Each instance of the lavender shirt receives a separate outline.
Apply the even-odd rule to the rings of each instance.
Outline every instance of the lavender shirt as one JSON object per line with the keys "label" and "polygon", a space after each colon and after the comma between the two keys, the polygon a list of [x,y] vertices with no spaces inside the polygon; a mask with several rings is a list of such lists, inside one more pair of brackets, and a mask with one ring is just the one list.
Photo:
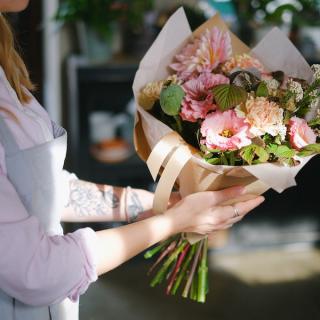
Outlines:
{"label": "lavender shirt", "polygon": [[[0,142],[0,254],[2,258],[0,264],[0,288],[8,294],[27,304],[34,305],[49,305],[64,300],[67,296],[73,301],[77,301],[80,295],[88,288],[89,284],[97,279],[94,254],[92,249],[96,242],[96,236],[93,230],[88,227],[63,236],[47,236],[35,217],[30,216],[21,202],[16,191],[6,176],[5,152]],[[26,149],[53,139],[53,133],[50,119],[47,113],[33,97],[28,105],[22,106],[8,81],[2,68],[0,66],[0,106],[13,113],[18,120],[18,124],[7,113],[0,110],[0,114],[11,130],[20,148]],[[69,181],[77,177],[65,171],[63,185],[61,185],[66,196],[65,200],[67,204],[69,189]],[[55,270],[49,274],[48,270]]]}

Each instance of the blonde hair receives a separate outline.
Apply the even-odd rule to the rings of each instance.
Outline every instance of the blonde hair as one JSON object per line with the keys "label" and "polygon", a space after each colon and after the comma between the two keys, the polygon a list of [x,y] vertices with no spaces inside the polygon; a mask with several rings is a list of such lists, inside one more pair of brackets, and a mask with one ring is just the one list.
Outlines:
{"label": "blonde hair", "polygon": [[15,48],[15,43],[13,34],[10,25],[2,14],[0,14],[0,65],[3,69],[10,84],[17,94],[18,98],[22,104],[28,103],[30,101],[30,97],[27,93],[25,89],[32,90],[35,88],[31,81],[26,67],[23,61]]}

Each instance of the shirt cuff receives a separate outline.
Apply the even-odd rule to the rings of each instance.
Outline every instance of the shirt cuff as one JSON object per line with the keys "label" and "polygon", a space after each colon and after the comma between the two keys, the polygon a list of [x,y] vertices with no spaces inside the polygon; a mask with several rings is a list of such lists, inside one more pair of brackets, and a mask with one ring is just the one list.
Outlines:
{"label": "shirt cuff", "polygon": [[76,231],[73,234],[74,237],[78,238],[78,243],[81,248],[84,255],[84,265],[86,276],[76,288],[74,288],[69,296],[70,300],[74,302],[78,301],[80,295],[82,295],[88,288],[91,283],[96,281],[98,277],[97,272],[97,259],[96,255],[93,250],[97,245],[97,237],[95,232],[90,228],[84,228]]}

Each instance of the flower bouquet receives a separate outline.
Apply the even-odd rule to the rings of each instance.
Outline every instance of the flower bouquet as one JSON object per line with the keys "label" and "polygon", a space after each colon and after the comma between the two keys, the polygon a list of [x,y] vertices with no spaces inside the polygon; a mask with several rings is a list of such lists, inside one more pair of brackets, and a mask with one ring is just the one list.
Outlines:
{"label": "flower bouquet", "polygon": [[[319,108],[320,65],[310,67],[289,40],[277,29],[272,30],[252,51],[230,32],[219,16],[215,16],[191,34],[183,9],[179,9],[169,20],[158,37],[141,62],[133,86],[137,107],[135,134],[135,143],[138,154],[145,160],[154,179],[161,170],[161,176],[155,193],[154,210],[161,213],[165,210],[172,188],[176,182],[182,196],[199,191],[216,190],[235,185],[245,185],[248,193],[260,194],[271,188],[279,192],[295,184],[295,176],[312,156],[320,152],[319,136],[320,120]],[[189,234],[182,234],[166,240],[145,253],[146,258],[160,254],[150,271],[154,271],[162,263],[151,282],[151,287],[167,281],[166,294],[176,294],[181,288],[183,297],[188,297],[199,302],[204,302],[208,291],[207,238]]]}

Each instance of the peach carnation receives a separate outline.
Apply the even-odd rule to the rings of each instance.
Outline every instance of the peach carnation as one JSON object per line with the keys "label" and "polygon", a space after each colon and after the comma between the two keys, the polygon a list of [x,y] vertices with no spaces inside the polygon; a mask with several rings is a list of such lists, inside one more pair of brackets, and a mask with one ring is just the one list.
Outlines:
{"label": "peach carnation", "polygon": [[254,68],[261,72],[261,73],[265,73],[266,72],[263,66],[260,62],[260,61],[256,59],[245,53],[243,54],[239,54],[234,57],[233,57],[228,60],[223,64],[222,69],[224,72],[229,73],[234,69],[238,68],[243,69],[247,69]]}
{"label": "peach carnation", "polygon": [[281,135],[280,136],[282,140],[285,138],[286,132],[286,127],[283,123],[283,110],[277,103],[268,101],[265,97],[257,97],[255,98],[251,97],[245,102],[246,116],[246,121],[251,125],[250,132],[253,136],[261,136],[267,133],[273,136]]}
{"label": "peach carnation", "polygon": [[290,142],[293,148],[299,150],[309,144],[313,144],[316,143],[316,137],[317,137],[313,130],[309,127],[307,121],[303,119],[296,117],[292,117],[289,122],[289,130]]}
{"label": "peach carnation", "polygon": [[224,112],[218,111],[208,114],[201,127],[201,134],[204,139],[203,139],[202,143],[206,145],[210,149],[218,149],[223,151],[230,150],[236,150],[251,144],[251,140],[248,136],[248,132],[249,126],[245,122],[243,118],[238,118],[234,110],[229,110]]}

